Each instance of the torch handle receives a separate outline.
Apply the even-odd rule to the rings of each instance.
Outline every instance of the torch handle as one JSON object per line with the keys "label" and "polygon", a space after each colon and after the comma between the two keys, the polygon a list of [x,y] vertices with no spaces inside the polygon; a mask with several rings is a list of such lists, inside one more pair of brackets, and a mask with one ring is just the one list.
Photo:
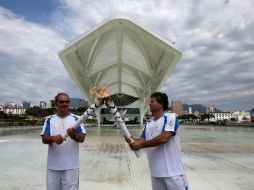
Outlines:
{"label": "torch handle", "polygon": [[[85,114],[86,115],[83,114],[73,125],[71,128],[76,128],[74,129],[78,128],[79,125],[89,117],[89,115]],[[68,136],[68,133],[66,132],[63,136],[63,138],[65,141]]]}
{"label": "torch handle", "polygon": [[[110,108],[110,112],[113,116],[115,118],[116,122],[119,126],[122,132],[125,137],[132,140],[133,141],[134,141],[131,137],[131,136],[126,126],[124,121],[123,121],[121,116],[113,102],[113,101],[108,100],[108,104]],[[137,158],[139,158],[141,155],[141,151],[139,150],[135,150],[134,152]]]}
{"label": "torch handle", "polygon": [[[139,150],[134,150],[134,152],[137,158],[141,157],[141,151]],[[132,143],[133,142],[134,142],[133,138],[130,138]]]}
{"label": "torch handle", "polygon": [[[74,129],[78,128],[79,125],[85,121],[86,121],[87,118],[93,114],[96,110],[98,108],[102,105],[102,103],[98,101],[98,102],[95,103],[90,106],[89,107],[82,115],[73,125],[71,128],[76,128]],[[65,141],[68,136],[68,134],[67,131],[63,136],[63,138]]]}

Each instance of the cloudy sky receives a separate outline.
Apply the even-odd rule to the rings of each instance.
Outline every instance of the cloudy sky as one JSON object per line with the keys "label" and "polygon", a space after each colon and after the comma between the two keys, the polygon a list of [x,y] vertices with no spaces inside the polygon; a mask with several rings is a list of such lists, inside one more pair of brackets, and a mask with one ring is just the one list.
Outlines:
{"label": "cloudy sky", "polygon": [[176,1],[171,0],[68,0],[0,0],[0,105],[9,100],[19,104],[24,100],[31,101],[34,106],[42,100],[47,101],[53,97],[57,92],[62,91],[69,93],[71,97],[83,97],[76,85],[70,78],[58,57],[58,52],[63,49],[66,43],[116,13],[124,13],[138,22],[176,43],[177,47],[182,51],[183,57],[162,89],[171,99],[180,99],[189,104],[200,103],[207,106],[215,105],[216,107],[225,111],[232,111],[237,109],[248,110],[254,107],[254,0],[216,0],[212,1],[206,0],[180,0]]}

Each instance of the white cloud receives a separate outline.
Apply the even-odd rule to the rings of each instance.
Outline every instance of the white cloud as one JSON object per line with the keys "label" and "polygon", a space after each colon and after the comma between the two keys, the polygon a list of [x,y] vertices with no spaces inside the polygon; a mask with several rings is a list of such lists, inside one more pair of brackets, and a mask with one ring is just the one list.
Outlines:
{"label": "white cloud", "polygon": [[64,91],[68,90],[68,86],[65,85],[69,82],[69,77],[58,57],[58,51],[64,47],[65,40],[59,36],[60,35],[51,29],[37,24],[28,22],[22,18],[5,9],[1,8],[0,11],[0,23],[1,21],[0,30],[0,64],[1,68],[0,73],[0,85],[1,93],[0,98],[2,102],[7,101],[15,101],[20,104],[24,100],[29,100],[38,105],[38,102],[42,100],[48,100],[53,98],[57,91]]}
{"label": "white cloud", "polygon": [[[51,15],[53,28],[30,23],[21,18],[1,9],[0,44],[1,64],[7,60],[9,70],[7,73],[7,63],[4,74],[11,76],[19,74],[18,84],[26,84],[36,79],[36,85],[41,80],[40,90],[33,86],[26,88],[34,88],[38,96],[47,98],[59,89],[66,89],[75,95],[79,94],[73,82],[69,80],[65,70],[57,57],[57,52],[62,49],[64,43],[74,38],[98,24],[107,18],[118,12],[123,12],[138,22],[172,41],[176,42],[176,46],[182,50],[183,58],[163,87],[163,91],[166,91],[171,99],[181,99],[188,103],[201,103],[207,105],[215,105],[224,110],[233,110],[239,108],[247,110],[254,107],[254,98],[253,93],[248,93],[254,89],[253,77],[254,69],[253,65],[254,43],[253,31],[254,25],[254,2],[250,0],[242,1],[238,0],[230,1],[223,1],[219,0],[211,1],[194,0],[190,1],[146,0],[111,0],[107,1],[101,0],[94,1],[84,0],[61,0],[61,7]],[[8,79],[4,87],[15,86],[16,90],[7,90],[5,96],[11,96],[12,92],[20,94],[26,94],[26,98],[31,96],[20,89],[22,85],[15,85],[14,81]],[[30,70],[38,76],[35,77],[31,74],[23,74]]]}

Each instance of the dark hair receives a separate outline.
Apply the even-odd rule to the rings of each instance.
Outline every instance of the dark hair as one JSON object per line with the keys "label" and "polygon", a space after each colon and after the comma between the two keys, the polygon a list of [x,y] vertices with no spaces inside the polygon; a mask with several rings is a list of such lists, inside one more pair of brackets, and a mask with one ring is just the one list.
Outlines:
{"label": "dark hair", "polygon": [[61,92],[59,93],[55,96],[54,102],[55,100],[55,104],[57,102],[60,95],[63,95],[68,97],[68,101],[69,99],[69,97],[67,93]]}
{"label": "dark hair", "polygon": [[153,92],[155,93],[151,94],[150,98],[154,97],[155,99],[156,97],[157,102],[160,102],[158,103],[163,104],[163,108],[164,112],[166,110],[168,110],[168,104],[169,106],[168,97],[165,93],[159,92]]}

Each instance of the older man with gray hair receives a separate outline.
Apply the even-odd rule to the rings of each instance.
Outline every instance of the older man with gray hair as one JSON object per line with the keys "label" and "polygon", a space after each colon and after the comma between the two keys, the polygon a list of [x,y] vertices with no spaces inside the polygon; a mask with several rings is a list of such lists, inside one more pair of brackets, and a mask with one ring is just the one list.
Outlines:
{"label": "older man with gray hair", "polygon": [[[47,174],[46,180],[47,182],[47,190],[77,190],[79,187],[79,147],[78,143],[83,143],[85,139],[86,132],[83,123],[76,129],[70,127],[78,120],[78,116],[68,112],[69,104],[69,96],[65,93],[58,93],[55,98],[55,106],[57,109],[57,114],[49,116],[46,118],[41,134],[43,144],[48,144]],[[63,135],[67,132],[69,136],[64,141]]]}

